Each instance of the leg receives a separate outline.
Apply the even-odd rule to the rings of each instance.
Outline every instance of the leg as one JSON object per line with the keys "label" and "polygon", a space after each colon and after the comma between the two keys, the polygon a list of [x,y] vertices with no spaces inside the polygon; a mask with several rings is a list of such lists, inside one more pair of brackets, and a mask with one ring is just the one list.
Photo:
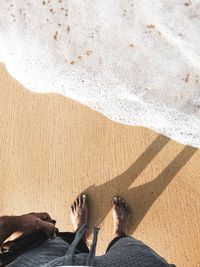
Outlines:
{"label": "leg", "polygon": [[[72,223],[74,227],[75,233],[77,233],[80,228],[85,224],[87,224],[88,218],[88,200],[86,195],[79,195],[76,199],[71,207],[71,217]],[[86,235],[83,237],[85,241],[86,239]]]}
{"label": "leg", "polygon": [[115,242],[124,237],[127,237],[129,225],[130,225],[130,219],[131,215],[130,210],[127,204],[124,200],[119,197],[114,196],[112,203],[113,206],[112,211],[113,216],[114,234],[114,238],[109,245],[106,252],[113,246]]}
{"label": "leg", "polygon": [[[72,234],[74,235],[73,240],[75,236],[75,235],[82,226],[88,222],[88,200],[86,195],[79,195],[76,199],[71,207],[71,217],[72,223],[74,227],[75,232]],[[81,246],[77,246],[77,250],[78,249],[83,253],[89,253],[89,250],[86,244],[86,234],[85,234],[80,242],[81,244]]]}
{"label": "leg", "polygon": [[[57,235],[63,239],[63,240],[69,244],[71,244],[73,241],[77,232],[81,227],[82,225],[87,224],[88,216],[88,203],[87,196],[85,195],[79,195],[74,202],[70,209],[71,211],[71,217],[72,223],[74,227],[75,232],[74,233],[68,232],[60,233]],[[86,235],[84,235],[77,246],[78,253],[89,253],[89,250],[86,244]]]}
{"label": "leg", "polygon": [[[109,245],[106,252],[107,260],[109,259],[118,257],[118,262],[114,261],[116,266],[139,266],[143,267],[148,266],[170,267],[175,267],[175,265],[168,264],[165,259],[160,256],[154,251],[142,242],[136,239],[127,236],[130,223],[130,210],[124,200],[118,197],[114,197],[112,202],[113,206],[112,213],[113,213],[114,231],[114,238]],[[118,256],[120,252],[121,257]]]}

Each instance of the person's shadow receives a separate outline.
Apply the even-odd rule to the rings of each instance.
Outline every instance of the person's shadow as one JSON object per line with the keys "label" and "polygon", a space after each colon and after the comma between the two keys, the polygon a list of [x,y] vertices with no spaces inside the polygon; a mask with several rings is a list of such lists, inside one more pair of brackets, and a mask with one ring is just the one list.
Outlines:
{"label": "person's shadow", "polygon": [[82,192],[88,194],[90,204],[90,214],[92,214],[92,218],[89,218],[89,224],[91,225],[100,226],[103,221],[111,209],[111,201],[114,195],[120,196],[125,199],[131,208],[133,216],[132,227],[130,231],[131,236],[149,209],[157,198],[161,195],[164,190],[178,172],[187,162],[197,150],[196,148],[185,146],[184,148],[164,170],[152,181],[142,185],[129,189],[130,186],[138,176],[147,166],[150,162],[162,149],[169,141],[170,139],[161,135],[159,135],[138,159],[124,173],[105,183],[98,186],[92,185]]}

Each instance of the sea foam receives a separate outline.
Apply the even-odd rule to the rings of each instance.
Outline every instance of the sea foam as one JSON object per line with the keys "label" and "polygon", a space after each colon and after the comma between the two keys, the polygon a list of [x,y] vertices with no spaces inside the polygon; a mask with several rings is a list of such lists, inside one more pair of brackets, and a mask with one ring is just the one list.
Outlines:
{"label": "sea foam", "polygon": [[80,102],[102,113],[112,120],[126,124],[148,127],[181,143],[200,148],[200,4],[199,0],[188,1],[178,0],[173,1],[165,0],[91,0],[43,0],[0,0],[0,61],[5,63],[9,72],[27,88],[35,92],[43,93],[52,92],[58,93]]}

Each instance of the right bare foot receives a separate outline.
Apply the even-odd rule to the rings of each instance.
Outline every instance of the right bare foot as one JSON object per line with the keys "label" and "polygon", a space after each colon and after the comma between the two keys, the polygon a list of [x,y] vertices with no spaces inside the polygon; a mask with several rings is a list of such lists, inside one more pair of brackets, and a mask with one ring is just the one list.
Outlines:
{"label": "right bare foot", "polygon": [[128,230],[130,223],[130,215],[131,213],[129,208],[127,204],[124,200],[119,197],[115,196],[112,201],[113,207],[112,211],[113,217],[114,229],[114,233],[116,237],[123,236],[128,234]]}

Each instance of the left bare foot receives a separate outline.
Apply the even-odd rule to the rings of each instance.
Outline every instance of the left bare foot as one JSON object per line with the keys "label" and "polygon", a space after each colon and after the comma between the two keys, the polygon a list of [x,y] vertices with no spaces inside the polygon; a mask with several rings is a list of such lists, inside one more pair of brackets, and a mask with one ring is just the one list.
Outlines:
{"label": "left bare foot", "polygon": [[88,220],[88,200],[86,195],[84,193],[82,196],[82,194],[78,196],[71,207],[71,217],[72,223],[74,227],[75,233],[85,224],[87,224]]}

